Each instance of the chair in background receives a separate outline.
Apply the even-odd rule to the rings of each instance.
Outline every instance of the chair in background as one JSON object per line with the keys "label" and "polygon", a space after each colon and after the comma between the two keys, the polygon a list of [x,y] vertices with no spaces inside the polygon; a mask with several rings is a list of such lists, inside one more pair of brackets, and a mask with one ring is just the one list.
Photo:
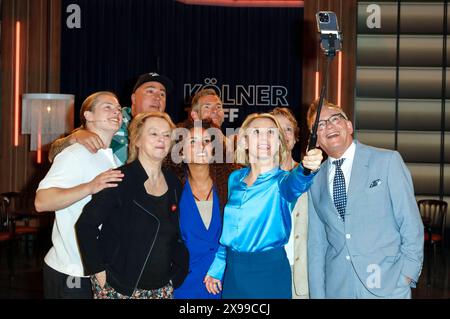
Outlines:
{"label": "chair in background", "polygon": [[[14,269],[13,264],[13,255],[12,251],[13,249],[12,244],[13,246],[14,237],[13,226],[8,214],[7,207],[9,204],[9,199],[1,194],[0,195],[0,256],[5,256],[1,250],[6,249],[6,262],[10,284],[14,275],[13,272]],[[3,262],[0,258],[0,263],[4,263]]]}
{"label": "chair in background", "polygon": [[424,238],[425,243],[428,250],[427,261],[427,286],[431,286],[431,273],[432,269],[431,260],[431,249],[433,252],[433,262],[436,256],[436,251],[438,244],[443,251],[444,247],[447,209],[448,205],[447,202],[440,200],[428,199],[418,200],[418,207],[425,227]]}
{"label": "chair in background", "polygon": [[18,243],[23,244],[28,255],[31,256],[34,248],[34,243],[39,231],[39,227],[32,225],[32,221],[36,220],[37,216],[31,212],[27,211],[14,210],[13,212],[11,209],[11,203],[14,199],[19,197],[21,193],[13,192],[7,192],[1,194],[3,201],[3,209],[7,217],[11,230],[13,236],[17,241]]}
{"label": "chair in background", "polygon": [[445,229],[446,227],[447,202],[440,200],[424,199],[418,201],[419,210],[423,220],[426,228],[425,235],[425,242],[429,242],[435,252],[437,244],[438,245],[444,246]]}

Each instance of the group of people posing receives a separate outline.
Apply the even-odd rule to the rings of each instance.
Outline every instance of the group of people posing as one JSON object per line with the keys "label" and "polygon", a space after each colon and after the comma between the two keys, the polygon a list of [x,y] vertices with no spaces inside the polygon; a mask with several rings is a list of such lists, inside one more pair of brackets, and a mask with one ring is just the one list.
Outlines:
{"label": "group of people posing", "polygon": [[[293,160],[292,151],[299,138],[297,121],[289,109],[277,107],[269,113],[251,114],[245,119],[236,136],[224,136],[220,129],[224,119],[221,99],[213,89],[202,89],[193,97],[189,119],[176,126],[165,111],[167,94],[174,88],[169,78],[155,73],[146,73],[139,77],[131,95],[132,108],[121,107],[115,93],[105,91],[93,93],[83,102],[80,112],[81,127],[53,143],[49,155],[52,165],[36,191],[35,206],[38,212],[55,211],[51,249],[44,258],[44,293],[47,298],[139,299],[172,298],[188,299],[225,298],[241,299],[254,298],[409,298],[421,272],[423,257],[423,227],[416,203],[410,174],[398,152],[369,147],[353,139],[353,126],[341,108],[326,101],[320,115],[317,148],[307,151],[300,164]],[[307,121],[310,129],[315,121],[317,104],[313,103],[308,112]],[[219,151],[222,159],[234,157],[233,163],[214,160]],[[329,158],[323,163],[322,150]]]}

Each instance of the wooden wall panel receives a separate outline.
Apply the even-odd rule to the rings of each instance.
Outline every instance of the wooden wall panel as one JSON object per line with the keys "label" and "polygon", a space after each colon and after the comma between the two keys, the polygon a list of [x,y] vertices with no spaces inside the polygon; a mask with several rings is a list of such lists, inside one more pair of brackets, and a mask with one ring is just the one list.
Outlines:
{"label": "wooden wall panel", "polygon": [[0,192],[16,191],[22,194],[21,199],[15,203],[17,209],[32,209],[35,189],[48,169],[48,164],[40,165],[36,163],[36,152],[29,152],[29,136],[19,134],[19,147],[14,147],[13,142],[14,118],[14,80],[15,72],[14,68],[15,50],[15,21],[21,21],[20,87],[20,100],[23,93],[59,93],[60,9],[60,0],[2,0],[2,7],[1,63],[2,67],[1,82],[1,115],[0,134],[2,142],[0,146]]}
{"label": "wooden wall panel", "polygon": [[0,191],[2,192],[10,189],[13,183],[12,178],[12,153],[13,137],[12,133],[13,123],[13,115],[12,117],[13,103],[14,74],[13,70],[14,60],[14,18],[14,5],[13,1],[2,0],[2,5],[1,52],[1,66],[2,70],[1,75],[1,117],[0,132],[1,136],[0,151],[1,174],[0,183]]}
{"label": "wooden wall panel", "polygon": [[49,22],[50,24],[48,28],[49,32],[49,43],[51,44],[49,50],[49,60],[47,81],[48,81],[47,85],[49,92],[60,92],[60,58],[61,36],[61,1],[59,0],[50,0],[49,13],[51,17],[52,17]]}

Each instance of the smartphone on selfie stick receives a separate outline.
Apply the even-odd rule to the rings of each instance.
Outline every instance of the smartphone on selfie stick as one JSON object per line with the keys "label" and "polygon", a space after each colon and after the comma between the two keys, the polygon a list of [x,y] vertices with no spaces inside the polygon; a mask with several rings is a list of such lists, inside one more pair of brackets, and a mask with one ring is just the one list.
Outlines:
{"label": "smartphone on selfie stick", "polygon": [[[320,45],[322,49],[327,57],[325,71],[319,102],[317,109],[316,118],[312,130],[309,142],[308,149],[309,150],[316,148],[317,140],[317,130],[324,97],[326,91],[329,65],[331,61],[335,56],[337,51],[342,50],[342,35],[339,30],[337,18],[335,13],[331,11],[318,11],[316,15],[317,28],[320,36]],[[308,175],[312,172],[308,168],[304,168],[304,175]]]}

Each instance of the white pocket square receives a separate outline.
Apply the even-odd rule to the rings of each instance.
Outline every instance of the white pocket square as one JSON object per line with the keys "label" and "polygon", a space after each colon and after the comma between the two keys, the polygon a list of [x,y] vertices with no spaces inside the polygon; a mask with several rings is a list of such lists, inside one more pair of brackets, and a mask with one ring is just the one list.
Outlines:
{"label": "white pocket square", "polygon": [[379,179],[377,179],[373,181],[372,182],[369,187],[370,188],[376,187],[377,186],[381,184],[383,182]]}

